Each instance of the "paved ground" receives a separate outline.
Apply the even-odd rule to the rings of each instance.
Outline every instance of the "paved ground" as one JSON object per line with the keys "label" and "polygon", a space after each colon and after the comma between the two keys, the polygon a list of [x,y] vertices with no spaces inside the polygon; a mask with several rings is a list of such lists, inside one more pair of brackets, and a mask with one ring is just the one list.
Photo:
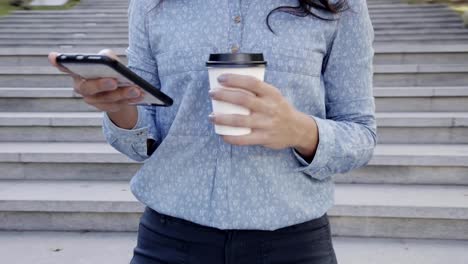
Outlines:
{"label": "paved ground", "polygon": [[[65,232],[2,232],[0,236],[0,254],[3,260],[9,260],[2,263],[27,264],[62,264],[66,263],[81,264],[128,264],[133,253],[133,249],[136,244],[136,233],[132,232],[120,233],[87,233]],[[466,250],[468,246],[468,241],[463,242],[442,240],[392,239],[371,239],[334,237],[334,243],[336,252],[340,264],[359,264],[363,263],[388,264],[466,264]]]}

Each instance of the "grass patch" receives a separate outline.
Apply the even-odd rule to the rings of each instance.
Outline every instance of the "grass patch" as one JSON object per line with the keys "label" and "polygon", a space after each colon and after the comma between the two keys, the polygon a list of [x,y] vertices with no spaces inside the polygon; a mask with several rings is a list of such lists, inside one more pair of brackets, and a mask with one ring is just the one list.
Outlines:
{"label": "grass patch", "polygon": [[6,15],[7,14],[13,10],[19,9],[16,7],[12,6],[9,4],[9,0],[0,0],[0,16]]}
{"label": "grass patch", "polygon": [[2,16],[6,15],[12,11],[17,10],[60,10],[69,9],[73,7],[81,1],[79,0],[70,0],[65,4],[62,6],[36,6],[32,7],[27,5],[31,2],[31,0],[27,1],[23,1],[26,3],[22,6],[18,7],[10,5],[10,0],[0,0],[0,16]]}
{"label": "grass patch", "polygon": [[463,4],[465,5],[453,5],[449,7],[458,13],[461,14],[462,14],[467,11],[468,11],[468,4]]}

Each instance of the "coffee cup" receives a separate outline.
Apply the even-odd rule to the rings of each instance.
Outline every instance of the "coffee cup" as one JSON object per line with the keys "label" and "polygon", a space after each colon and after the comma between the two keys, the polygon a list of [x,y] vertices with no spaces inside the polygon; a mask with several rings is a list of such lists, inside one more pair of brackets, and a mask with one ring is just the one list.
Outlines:
{"label": "coffee cup", "polygon": [[[262,81],[264,80],[264,78],[266,63],[261,53],[217,53],[215,54],[210,54],[209,59],[206,65],[208,69],[210,89],[216,89],[220,88],[242,92],[255,96],[252,92],[239,88],[225,87],[218,82],[218,77],[223,74],[239,74],[252,76]],[[215,100],[211,100],[214,113],[224,114],[228,114],[251,115],[250,109],[249,109],[242,106],[222,101]],[[215,133],[222,135],[228,135],[237,136],[246,135],[251,133],[251,128],[220,125],[215,124]]]}

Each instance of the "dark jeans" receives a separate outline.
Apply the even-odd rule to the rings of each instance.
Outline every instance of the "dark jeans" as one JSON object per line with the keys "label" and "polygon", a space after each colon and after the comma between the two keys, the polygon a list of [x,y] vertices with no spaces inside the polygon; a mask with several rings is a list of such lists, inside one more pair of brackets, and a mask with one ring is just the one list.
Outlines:
{"label": "dark jeans", "polygon": [[261,263],[268,264],[279,263],[286,264],[290,263],[315,264],[336,264],[337,262],[332,243],[330,227],[327,214],[317,219],[273,231],[251,230],[223,230],[199,225],[182,219],[160,214],[147,206],[140,220],[137,245],[134,249],[134,254],[130,264],[183,263],[220,264],[224,263],[247,264]]}

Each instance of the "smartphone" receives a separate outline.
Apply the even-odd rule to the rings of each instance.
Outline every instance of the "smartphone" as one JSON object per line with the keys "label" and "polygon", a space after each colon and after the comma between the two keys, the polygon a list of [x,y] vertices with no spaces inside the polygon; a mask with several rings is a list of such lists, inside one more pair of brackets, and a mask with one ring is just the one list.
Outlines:
{"label": "smartphone", "polygon": [[58,64],[85,79],[112,78],[116,79],[119,87],[123,87],[136,85],[144,90],[144,99],[137,103],[130,103],[134,105],[151,105],[167,107],[173,105],[173,100],[168,96],[139,76],[119,61],[109,56],[97,54],[80,54],[62,53],[57,56],[56,60]]}

